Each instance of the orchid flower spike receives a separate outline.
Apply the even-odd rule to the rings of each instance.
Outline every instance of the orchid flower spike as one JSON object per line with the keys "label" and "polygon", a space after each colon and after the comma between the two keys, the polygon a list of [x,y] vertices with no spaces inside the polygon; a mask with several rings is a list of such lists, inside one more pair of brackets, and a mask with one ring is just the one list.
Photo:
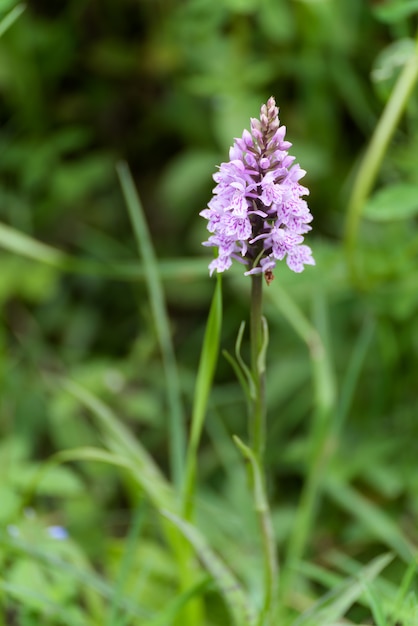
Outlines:
{"label": "orchid flower spike", "polygon": [[235,258],[247,267],[246,275],[264,273],[268,284],[273,278],[273,270],[277,262],[285,258],[289,268],[295,272],[302,272],[305,265],[316,265],[310,248],[303,244],[305,234],[311,230],[310,222],[313,218],[303,197],[309,194],[309,190],[298,182],[306,174],[288,153],[291,143],[285,140],[286,127],[280,125],[275,99],[271,97],[261,108],[260,119],[251,119],[251,131],[244,130],[242,137],[236,139],[229,153],[229,161],[221,164],[213,177],[216,183],[212,198],[200,215],[208,220],[209,238],[202,245],[218,248],[218,256],[209,265],[210,274],[227,271]]}

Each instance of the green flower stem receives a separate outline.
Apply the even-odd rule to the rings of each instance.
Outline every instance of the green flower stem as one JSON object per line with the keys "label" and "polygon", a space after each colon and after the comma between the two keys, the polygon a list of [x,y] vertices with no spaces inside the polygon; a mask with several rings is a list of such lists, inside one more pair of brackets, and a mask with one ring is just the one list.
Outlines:
{"label": "green flower stem", "polygon": [[249,408],[249,428],[250,438],[252,449],[247,449],[241,444],[241,449],[251,462],[251,474],[254,492],[255,508],[258,517],[262,542],[264,565],[265,592],[263,609],[260,619],[260,623],[273,625],[278,587],[278,573],[277,550],[271,519],[271,515],[266,494],[266,483],[263,460],[265,447],[266,433],[265,371],[265,353],[267,337],[267,327],[262,314],[262,300],[263,274],[252,276],[250,327],[251,371],[254,385]]}
{"label": "green flower stem", "polygon": [[256,274],[251,277],[252,281],[250,321],[251,372],[254,384],[254,392],[251,399],[251,404],[249,414],[249,429],[251,445],[257,459],[262,467],[265,446],[266,428],[265,424],[266,418],[265,395],[265,368],[263,363],[260,363],[260,356],[263,346],[262,285],[263,274]]}
{"label": "green flower stem", "polygon": [[274,532],[266,493],[265,480],[262,468],[257,460],[253,451],[247,446],[236,436],[234,436],[234,441],[246,460],[249,462],[251,473],[255,510],[257,514],[260,526],[262,539],[264,558],[264,598],[263,607],[258,620],[258,625],[269,626],[276,626],[277,622],[276,620],[278,581],[278,565],[276,555],[276,547],[274,537]]}
{"label": "green flower stem", "polygon": [[260,526],[263,545],[265,586],[265,591],[263,611],[261,617],[260,624],[266,624],[274,626],[277,608],[277,603],[279,584],[279,571],[277,555],[277,550],[270,510],[267,499],[263,508],[258,508],[257,512]]}
{"label": "green flower stem", "polygon": [[376,128],[357,172],[347,210],[344,238],[347,257],[352,276],[357,277],[356,264],[356,247],[359,225],[363,208],[368,197],[373,187],[379,170],[386,151],[410,96],[418,77],[418,35],[415,52],[405,65],[396,83]]}

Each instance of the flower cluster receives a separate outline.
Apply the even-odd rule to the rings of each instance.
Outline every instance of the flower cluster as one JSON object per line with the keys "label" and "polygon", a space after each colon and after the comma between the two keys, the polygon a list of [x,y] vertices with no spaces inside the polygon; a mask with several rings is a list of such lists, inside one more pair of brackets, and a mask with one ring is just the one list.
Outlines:
{"label": "flower cluster", "polygon": [[285,258],[290,269],[296,272],[302,272],[305,265],[315,265],[310,248],[302,243],[305,235],[311,228],[312,217],[306,201],[301,198],[310,192],[298,182],[306,174],[288,153],[291,143],[285,140],[286,127],[280,125],[275,99],[271,97],[261,109],[260,119],[251,119],[251,132],[245,130],[241,138],[236,139],[229,152],[230,161],[220,165],[219,170],[213,177],[217,184],[213,191],[213,196],[208,205],[200,214],[208,220],[209,239],[202,245],[218,247],[218,256],[209,265],[210,275],[215,271],[222,272],[230,267],[234,258],[244,263],[248,268],[245,274],[264,273],[269,283],[272,278],[272,273],[277,261]]}

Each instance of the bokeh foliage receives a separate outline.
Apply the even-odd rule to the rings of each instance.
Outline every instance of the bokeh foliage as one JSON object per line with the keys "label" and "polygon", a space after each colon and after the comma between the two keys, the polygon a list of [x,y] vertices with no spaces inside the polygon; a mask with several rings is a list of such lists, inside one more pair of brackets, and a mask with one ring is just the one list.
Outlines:
{"label": "bokeh foliage", "polygon": [[[100,446],[105,438],[77,399],[55,382],[56,373],[74,378],[114,410],[166,473],[170,433],[160,351],[143,272],[114,165],[122,159],[128,161],[139,189],[161,270],[179,368],[181,392],[186,415],[190,415],[195,374],[213,285],[206,272],[208,249],[201,249],[205,226],[198,214],[210,198],[214,166],[227,158],[228,147],[271,94],[275,96],[311,193],[310,206],[315,218],[311,243],[318,265],[297,277],[281,267],[265,298],[271,336],[268,361],[269,447],[267,453],[276,532],[284,553],[302,488],[309,471],[321,406],[328,431],[327,463],[315,523],[311,531],[296,604],[331,586],[389,548],[396,556],[379,588],[393,608],[411,545],[417,541],[418,475],[416,470],[418,329],[417,325],[418,101],[414,92],[382,165],[375,195],[365,209],[355,252],[362,271],[355,281],[349,271],[343,240],[346,208],[359,162],[404,61],[414,47],[417,6],[412,1],[262,0],[68,0],[62,3],[34,0],[0,39],[0,217],[2,223],[68,254],[61,264],[12,253],[8,233],[1,237],[0,420],[2,473],[0,480],[1,565],[7,573],[0,585],[4,624],[65,624],[119,624],[115,617],[122,608],[132,620],[151,619],[164,604],[174,620],[175,567],[166,550],[155,512],[142,501],[134,478],[107,464],[85,461],[52,468],[29,499],[28,488],[43,461],[55,452],[82,446]],[[257,596],[258,571],[254,564],[254,518],[239,457],[231,442],[231,434],[245,435],[244,398],[226,360],[220,359],[199,461],[199,523],[206,536]],[[239,269],[224,279],[223,345],[232,352],[239,323],[248,316],[248,286]],[[316,355],[285,298],[290,297],[318,331],[327,350],[322,383],[316,379]],[[202,577],[196,583],[207,599],[209,625],[228,623],[225,609],[211,583]],[[57,548],[46,529],[55,522],[67,526],[73,540]],[[353,622],[371,614],[360,603],[350,610]],[[15,3],[3,1],[0,10],[5,16]],[[124,591],[114,597],[118,579]],[[34,506],[37,517],[23,510]]]}

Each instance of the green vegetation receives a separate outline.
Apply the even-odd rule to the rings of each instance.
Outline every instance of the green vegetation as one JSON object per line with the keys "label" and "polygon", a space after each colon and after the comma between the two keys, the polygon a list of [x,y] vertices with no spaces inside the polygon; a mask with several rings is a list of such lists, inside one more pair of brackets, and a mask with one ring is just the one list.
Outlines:
{"label": "green vegetation", "polygon": [[[417,548],[418,482],[415,445],[418,435],[417,351],[418,263],[418,60],[416,27],[418,4],[415,0],[119,0],[16,3],[0,0],[0,305],[0,626],[329,626],[343,623],[418,626]],[[236,374],[248,384],[241,360],[250,363],[249,319],[250,281],[235,267],[220,279],[208,278],[205,222],[198,214],[210,199],[215,166],[228,158],[228,148],[271,94],[275,96],[297,160],[305,170],[314,229],[309,239],[317,264],[297,275],[280,266],[270,287],[264,286],[264,311],[270,330],[266,355],[267,431],[264,480],[260,460],[249,447],[246,398]],[[260,521],[271,525],[278,545],[279,573],[269,581],[277,596],[274,617],[269,605]]]}

